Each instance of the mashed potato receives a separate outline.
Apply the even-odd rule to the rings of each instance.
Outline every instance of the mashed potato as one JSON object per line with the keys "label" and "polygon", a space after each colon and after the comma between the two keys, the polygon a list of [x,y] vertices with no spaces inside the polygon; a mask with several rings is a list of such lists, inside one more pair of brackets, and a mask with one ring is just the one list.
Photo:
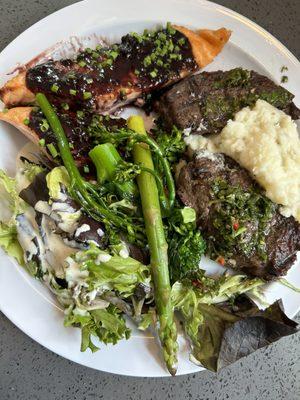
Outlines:
{"label": "mashed potato", "polygon": [[239,164],[248,170],[257,181],[265,190],[267,196],[274,202],[282,205],[281,212],[286,216],[293,215],[300,223],[300,141],[296,125],[291,118],[265,101],[258,100],[255,106],[251,109],[247,107],[238,112],[233,120],[228,121],[226,126],[219,135],[211,139],[198,138],[198,143],[192,137],[187,138],[192,149],[201,148],[224,153],[236,160]]}

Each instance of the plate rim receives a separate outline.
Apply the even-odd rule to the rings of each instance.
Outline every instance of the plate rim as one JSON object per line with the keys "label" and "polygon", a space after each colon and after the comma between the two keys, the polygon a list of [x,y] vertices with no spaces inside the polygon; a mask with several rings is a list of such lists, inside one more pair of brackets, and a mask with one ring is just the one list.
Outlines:
{"label": "plate rim", "polygon": [[[254,30],[259,34],[263,36],[270,44],[274,46],[300,70],[300,62],[294,54],[282,43],[274,36],[255,22],[233,10],[213,2],[206,0],[194,0],[194,3],[198,3],[200,8],[203,5],[208,7],[216,11],[238,20],[243,24],[247,25],[250,29]],[[50,347],[41,340],[38,339],[38,335],[36,335],[28,329],[24,329],[21,323],[10,313],[1,306],[1,295],[0,297],[0,311],[16,326],[32,339],[49,350],[65,358],[84,366],[109,373],[119,374],[115,371],[110,371],[91,365],[83,363],[61,352],[55,350]],[[38,27],[43,25],[48,18],[57,16],[68,9],[75,8],[86,3],[91,3],[96,0],[82,0],[62,8],[44,17],[29,27],[21,33],[3,48],[0,54],[0,58],[5,57],[10,47],[15,46],[18,41],[22,41],[25,34]],[[131,376],[150,377],[169,376],[163,373],[155,374],[149,374],[139,375],[133,374],[128,371],[128,374],[120,373],[120,375]],[[178,374],[177,376],[192,373],[203,371],[199,367],[195,366],[195,370],[190,372],[183,372]],[[300,301],[297,308],[295,315],[300,311]],[[13,260],[13,264],[15,264],[16,268],[23,268],[17,265]]]}

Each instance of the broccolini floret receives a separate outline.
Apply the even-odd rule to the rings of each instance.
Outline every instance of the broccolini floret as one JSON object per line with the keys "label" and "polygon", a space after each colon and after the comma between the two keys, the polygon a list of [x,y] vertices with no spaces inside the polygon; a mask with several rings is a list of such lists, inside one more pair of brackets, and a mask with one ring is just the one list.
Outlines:
{"label": "broccolini floret", "polygon": [[196,214],[194,209],[189,207],[185,207],[182,209],[175,209],[173,215],[169,218],[168,237],[168,246],[169,265],[171,281],[174,282],[183,278],[190,272],[198,269],[200,260],[205,251],[206,246],[200,232],[196,226]]}

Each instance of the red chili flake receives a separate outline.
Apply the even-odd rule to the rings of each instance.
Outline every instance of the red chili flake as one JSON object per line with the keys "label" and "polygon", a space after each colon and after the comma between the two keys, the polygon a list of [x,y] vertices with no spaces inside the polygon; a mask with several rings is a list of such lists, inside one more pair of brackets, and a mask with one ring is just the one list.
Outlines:
{"label": "red chili flake", "polygon": [[225,261],[224,257],[220,256],[219,256],[216,261],[221,265],[224,266],[225,265]]}
{"label": "red chili flake", "polygon": [[236,221],[233,225],[233,228],[236,232],[239,228],[239,223],[237,222]]}

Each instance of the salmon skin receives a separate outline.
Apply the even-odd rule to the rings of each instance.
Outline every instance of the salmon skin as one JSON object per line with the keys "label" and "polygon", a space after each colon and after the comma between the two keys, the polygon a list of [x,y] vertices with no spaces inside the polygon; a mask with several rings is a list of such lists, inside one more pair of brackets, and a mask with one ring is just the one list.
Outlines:
{"label": "salmon skin", "polygon": [[223,28],[215,31],[209,30],[192,31],[184,27],[167,25],[167,27],[151,32],[146,31],[141,35],[134,33],[123,36],[120,43],[107,47],[98,47],[94,50],[88,48],[81,52],[73,59],[67,59],[56,61],[51,60],[47,62],[33,67],[19,74],[0,89],[0,97],[6,107],[22,106],[34,103],[36,92],[43,92],[53,104],[63,103],[71,108],[76,107],[85,108],[100,113],[110,112],[123,105],[131,102],[139,97],[159,88],[169,85],[207,65],[218,54],[229,39],[231,32]]}

